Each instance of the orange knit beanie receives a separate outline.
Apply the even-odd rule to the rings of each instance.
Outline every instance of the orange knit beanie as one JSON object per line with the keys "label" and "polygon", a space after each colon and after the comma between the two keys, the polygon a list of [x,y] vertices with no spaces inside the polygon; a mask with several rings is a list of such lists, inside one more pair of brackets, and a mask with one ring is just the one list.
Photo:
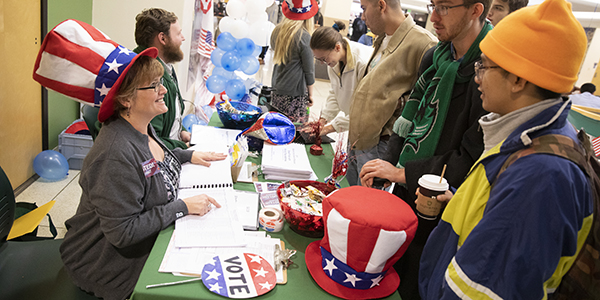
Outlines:
{"label": "orange knit beanie", "polygon": [[480,49],[491,60],[507,71],[525,79],[540,87],[558,93],[567,93],[571,91],[575,83],[587,49],[587,38],[582,26],[572,13],[571,4],[563,0],[547,0],[540,4],[520,9],[504,18],[480,43]]}

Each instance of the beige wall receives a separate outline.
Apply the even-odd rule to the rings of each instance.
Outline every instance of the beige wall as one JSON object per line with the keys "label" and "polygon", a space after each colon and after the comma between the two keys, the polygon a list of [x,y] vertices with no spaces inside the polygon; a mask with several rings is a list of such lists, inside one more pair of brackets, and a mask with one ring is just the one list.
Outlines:
{"label": "beige wall", "polygon": [[192,89],[187,89],[187,79],[192,26],[194,15],[194,0],[167,1],[163,0],[101,0],[93,2],[93,10],[92,25],[106,34],[113,40],[130,49],[134,49],[136,46],[134,35],[135,25],[135,16],[145,8],[158,7],[174,12],[178,17],[186,39],[181,48],[184,52],[184,60],[175,65],[182,95],[184,99],[192,99]]}
{"label": "beige wall", "polygon": [[583,84],[594,80],[598,81],[598,78],[595,78],[598,68],[597,68],[600,58],[600,28],[596,28],[596,30],[592,38],[590,43],[580,71],[578,80],[575,86],[579,87]]}
{"label": "beige wall", "polygon": [[346,23],[346,28],[349,28],[348,24],[350,17],[352,0],[322,0],[321,11],[323,15],[324,19],[323,26],[331,26],[335,20],[339,20]]}

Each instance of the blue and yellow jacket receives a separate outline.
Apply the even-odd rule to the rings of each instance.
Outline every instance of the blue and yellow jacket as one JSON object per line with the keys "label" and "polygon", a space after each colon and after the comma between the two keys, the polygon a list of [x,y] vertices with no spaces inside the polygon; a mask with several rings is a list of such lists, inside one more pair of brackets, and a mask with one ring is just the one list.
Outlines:
{"label": "blue and yellow jacket", "polygon": [[[559,284],[562,277],[570,268],[589,232],[592,220],[592,190],[585,173],[574,163],[564,158],[546,154],[533,154],[518,159],[496,179],[499,170],[509,155],[523,148],[534,138],[548,134],[562,134],[576,141],[576,132],[567,119],[571,101],[566,101],[550,107],[520,126],[503,141],[475,163],[466,179],[447,206],[438,225],[429,237],[422,256],[419,277],[419,289],[423,299],[545,299]],[[496,180],[493,190],[490,185]]]}

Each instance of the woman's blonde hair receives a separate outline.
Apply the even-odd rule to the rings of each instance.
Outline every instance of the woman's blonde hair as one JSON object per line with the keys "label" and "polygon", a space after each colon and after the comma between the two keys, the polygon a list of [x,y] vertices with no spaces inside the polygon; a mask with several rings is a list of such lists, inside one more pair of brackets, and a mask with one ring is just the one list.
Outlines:
{"label": "woman's blonde hair", "polygon": [[[278,32],[274,47],[274,55],[273,60],[274,64],[284,64],[289,61],[292,47],[298,47],[298,45],[294,42],[295,38],[301,30],[306,30],[310,35],[314,28],[314,21],[312,17],[306,20],[291,20],[286,18],[283,22],[278,25]],[[299,37],[296,41],[300,41]]]}
{"label": "woman's blonde hair", "polygon": [[149,83],[157,77],[164,75],[164,70],[162,65],[158,60],[148,56],[142,56],[137,58],[125,76],[114,99],[114,112],[113,116],[118,116],[123,111],[128,108],[123,104],[134,99],[136,95],[137,90],[141,85]]}

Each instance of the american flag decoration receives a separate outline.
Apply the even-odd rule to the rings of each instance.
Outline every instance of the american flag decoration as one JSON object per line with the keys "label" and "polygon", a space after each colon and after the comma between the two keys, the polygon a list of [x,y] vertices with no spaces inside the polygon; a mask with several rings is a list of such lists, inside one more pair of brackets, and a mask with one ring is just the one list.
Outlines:
{"label": "american flag decoration", "polygon": [[595,156],[598,157],[600,156],[600,137],[597,137],[592,139],[592,146]]}
{"label": "american flag decoration", "polygon": [[216,256],[204,266],[202,273],[202,280],[205,286],[212,292],[225,297],[239,299],[256,297],[265,294],[275,287],[277,281],[275,271],[268,261],[258,255],[247,253],[225,256],[224,257]]}
{"label": "american flag decoration", "polygon": [[212,52],[215,48],[213,40],[213,35],[211,31],[208,31],[204,28],[202,28],[200,32],[200,36],[198,40],[198,47],[197,52],[201,55],[210,58]]}

